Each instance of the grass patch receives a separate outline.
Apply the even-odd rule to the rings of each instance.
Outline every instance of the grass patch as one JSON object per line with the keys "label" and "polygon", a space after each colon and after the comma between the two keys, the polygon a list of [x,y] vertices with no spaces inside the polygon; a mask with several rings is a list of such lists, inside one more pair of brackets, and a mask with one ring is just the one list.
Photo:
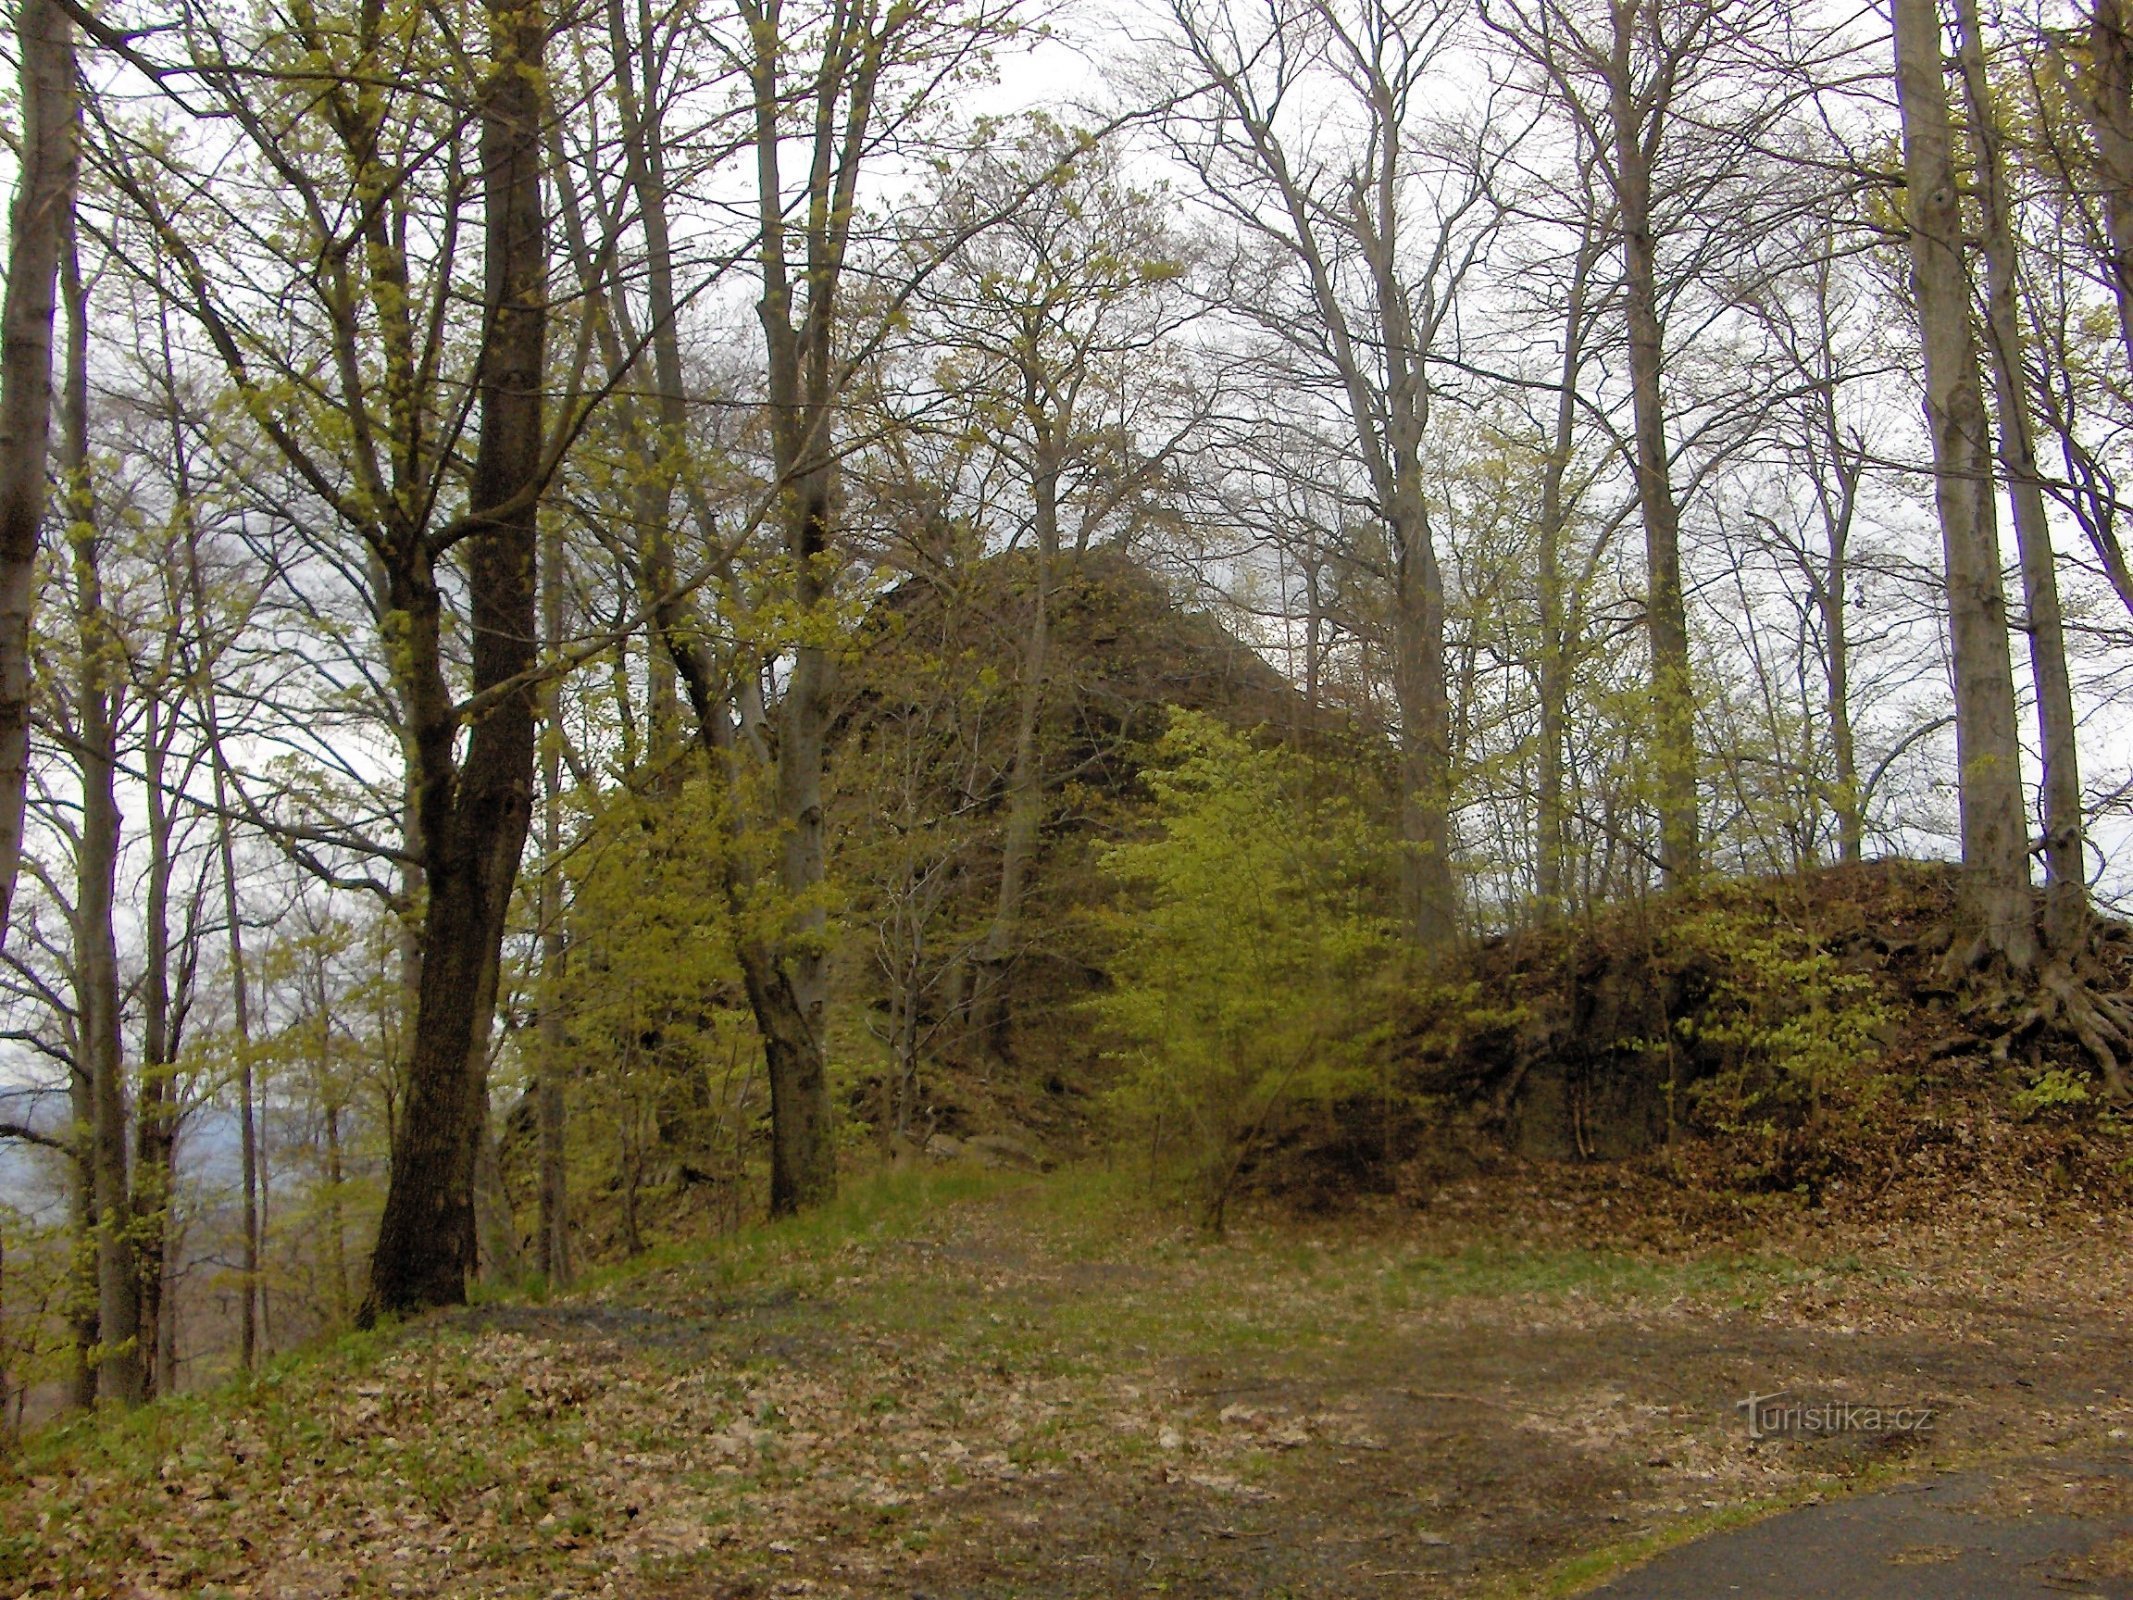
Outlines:
{"label": "grass patch", "polygon": [[[1211,1530],[1207,1563],[1247,1557],[1236,1522],[1292,1516],[1283,1577],[1346,1557],[1312,1553],[1329,1506],[1383,1519],[1391,1541],[1413,1534],[1419,1503],[1432,1531],[1494,1553],[1455,1580],[1459,1594],[1570,1596],[1684,1542],[1885,1478],[1874,1464],[1838,1485],[1803,1460],[1798,1477],[1736,1474],[1711,1495],[1781,1494],[1682,1514],[1675,1434],[1730,1448],[1727,1377],[1705,1375],[1686,1410],[1619,1365],[1620,1339],[1694,1354],[1699,1323],[1782,1297],[1871,1301],[1902,1269],[1735,1251],[1679,1256],[1450,1233],[1427,1220],[1303,1224],[1248,1216],[1221,1239],[1182,1225],[1125,1172],[1094,1166],[1039,1177],[979,1167],[919,1165],[855,1175],[835,1205],[598,1272],[531,1314],[492,1306],[345,1337],[277,1360],[255,1379],[49,1430],[0,1473],[0,1589],[199,1592],[330,1569],[373,1589],[442,1594],[495,1579],[534,1593],[571,1585],[600,1550],[630,1570],[826,1577],[832,1553],[892,1588],[992,1591],[1068,1548],[1100,1560],[1119,1518]],[[1516,1578],[1504,1568],[1570,1544],[1559,1512],[1521,1557],[1476,1522],[1625,1482],[1641,1533]],[[1603,1380],[1628,1392],[1604,1431],[1558,1444],[1550,1405]],[[1489,1472],[1522,1491],[1475,1513],[1457,1486]],[[1604,1539],[1623,1527],[1583,1501],[1572,1538]],[[1041,1529],[1018,1511],[1039,1495],[1065,1519]],[[1889,1462],[1890,1478],[1940,1469],[1938,1459]],[[1561,1465],[1588,1452],[1599,1477],[1566,1477]],[[977,1538],[946,1538],[946,1504]],[[1462,1375],[1437,1379],[1437,1351]]]}

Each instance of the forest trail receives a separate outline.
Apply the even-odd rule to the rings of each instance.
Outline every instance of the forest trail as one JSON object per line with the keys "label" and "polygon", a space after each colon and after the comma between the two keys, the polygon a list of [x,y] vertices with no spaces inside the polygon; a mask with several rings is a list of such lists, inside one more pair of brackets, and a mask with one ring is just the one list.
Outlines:
{"label": "forest trail", "polygon": [[[180,1398],[124,1420],[47,1437],[0,1482],[0,1592],[326,1596],[1386,1596],[1602,1594],[1659,1600],[1686,1550],[1623,1580],[1636,1558],[1794,1506],[1826,1519],[1879,1490],[1952,1472],[2009,1474],[2020,1461],[2099,1463],[1992,1502],[2004,1517],[2126,1511],[2133,1345],[2122,1336],[2128,1262],[2100,1218],[1973,1209],[1937,1229],[1791,1228],[1744,1248],[1689,1240],[1625,1250],[1619,1196],[1528,1168],[1445,1188],[1423,1211],[1322,1222],[1256,1222],[1217,1242],[1170,1225],[1112,1179],[933,1172],[865,1183],[830,1212],[646,1263],[554,1302],[480,1305],[285,1364],[247,1393]],[[1926,1428],[1753,1439],[1740,1399],[1782,1391],[1805,1401],[1933,1409]],[[2116,1594],[2108,1550],[2046,1572],[2055,1593]],[[1941,1596],[1960,1565],[1949,1537],[1906,1541]]]}

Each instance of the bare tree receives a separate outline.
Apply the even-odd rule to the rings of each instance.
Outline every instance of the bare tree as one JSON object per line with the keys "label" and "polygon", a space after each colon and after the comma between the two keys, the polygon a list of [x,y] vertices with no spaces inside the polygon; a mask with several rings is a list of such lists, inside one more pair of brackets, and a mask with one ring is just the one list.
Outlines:
{"label": "bare tree", "polygon": [[1459,904],[1452,859],[1450,710],[1444,651],[1445,585],[1421,467],[1437,384],[1429,366],[1446,352],[1458,289],[1484,253],[1495,216],[1484,202],[1492,156],[1470,131],[1431,117],[1432,74],[1451,47],[1458,9],[1430,0],[1270,0],[1259,8],[1222,9],[1177,0],[1167,8],[1169,62],[1156,68],[1162,92],[1175,103],[1165,123],[1173,151],[1199,178],[1205,199],[1255,246],[1256,275],[1239,285],[1241,301],[1280,352],[1280,369],[1307,393],[1325,392],[1361,465],[1365,484],[1356,497],[1380,541],[1400,742],[1404,917],[1419,943],[1442,943],[1457,932]]}
{"label": "bare tree", "polygon": [[[1014,745],[1003,783],[1005,810],[993,911],[972,965],[968,1032],[980,1051],[996,1060],[1004,1053],[1013,964],[1020,949],[1023,902],[1052,783],[1040,734],[1049,702],[1055,587],[1095,540],[1127,537],[1133,514],[1199,421],[1201,404],[1158,418],[1161,351],[1198,310],[1183,286],[1182,243],[1163,225],[1157,197],[1131,188],[1112,145],[1085,149],[1065,130],[1040,122],[1009,151],[983,158],[958,175],[950,205],[977,219],[1001,213],[929,281],[920,306],[923,357],[955,391],[947,425],[967,428],[1008,479],[987,498],[991,537],[1020,556],[1028,576],[1026,603],[1002,622],[1005,649],[1016,655]],[[930,385],[919,385],[921,405],[938,400]],[[901,427],[939,425],[922,417]]]}

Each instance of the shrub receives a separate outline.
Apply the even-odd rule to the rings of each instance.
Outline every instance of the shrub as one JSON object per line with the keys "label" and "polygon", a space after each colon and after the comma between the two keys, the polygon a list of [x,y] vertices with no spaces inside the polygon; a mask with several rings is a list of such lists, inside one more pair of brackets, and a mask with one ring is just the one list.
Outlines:
{"label": "shrub", "polygon": [[1332,782],[1332,773],[1291,750],[1264,747],[1207,716],[1175,711],[1145,778],[1155,795],[1156,834],[1106,851],[1102,863],[1121,888],[1120,903],[1109,915],[1117,941],[1110,990],[1090,1003],[1110,1034],[1121,1074],[1109,1103],[1163,1165],[1182,1172],[1217,1230],[1241,1173],[1304,1107],[1326,1108],[1380,1089],[1367,1049],[1381,1007],[1371,998],[1397,942],[1377,903],[1391,860],[1390,842]]}
{"label": "shrub", "polygon": [[1678,921],[1666,935],[1668,962],[1679,970],[1701,968],[1709,985],[1695,1011],[1674,1021],[1675,1034],[1699,1057],[1706,1071],[1690,1092],[1695,1109],[1714,1132],[1774,1134],[1779,1127],[1816,1126],[1832,1106],[1856,1107],[1867,1096],[1890,1017],[1872,978],[1849,970],[1805,930],[1768,911],[1719,905]]}

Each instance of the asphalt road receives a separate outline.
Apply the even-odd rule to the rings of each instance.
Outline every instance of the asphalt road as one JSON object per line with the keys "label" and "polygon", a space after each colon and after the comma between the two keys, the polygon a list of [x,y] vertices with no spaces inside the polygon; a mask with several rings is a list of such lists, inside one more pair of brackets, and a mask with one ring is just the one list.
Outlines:
{"label": "asphalt road", "polygon": [[2040,1460],[1957,1474],[1802,1508],[1677,1548],[1595,1590],[1592,1600],[1945,1600],[2133,1600],[2133,1459]]}

